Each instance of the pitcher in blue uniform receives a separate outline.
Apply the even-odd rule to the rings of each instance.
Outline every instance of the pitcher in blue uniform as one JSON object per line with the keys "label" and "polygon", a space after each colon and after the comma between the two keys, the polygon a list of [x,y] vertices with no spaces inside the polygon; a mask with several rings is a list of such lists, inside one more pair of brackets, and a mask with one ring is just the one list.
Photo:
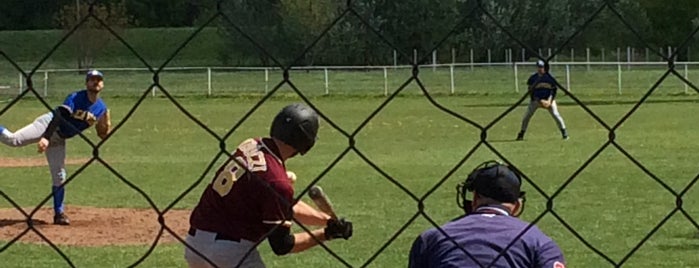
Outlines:
{"label": "pitcher in blue uniform", "polygon": [[466,215],[442,226],[440,230],[433,228],[422,233],[413,243],[409,258],[409,268],[481,267],[540,268],[566,268],[562,252],[555,242],[536,227],[517,218],[523,210],[525,193],[520,191],[521,179],[516,170],[506,165],[493,161],[488,161],[478,166],[465,181],[457,186],[457,200]]}
{"label": "pitcher in blue uniform", "polygon": [[40,154],[45,152],[53,182],[52,191],[55,215],[53,224],[69,225],[70,222],[64,211],[63,203],[65,195],[65,190],[63,184],[66,178],[65,161],[66,156],[65,141],[95,124],[99,138],[105,139],[111,130],[110,115],[106,105],[99,95],[104,86],[103,75],[100,71],[92,70],[87,73],[85,80],[86,88],[72,93],[68,95],[62,105],[50,112],[40,116],[32,123],[15,132],[14,133],[0,124],[0,142],[13,147],[21,147],[29,144],[36,143]]}
{"label": "pitcher in blue uniform", "polygon": [[564,140],[569,138],[564,121],[557,108],[556,98],[557,84],[555,79],[549,72],[549,63],[539,60],[537,63],[537,72],[531,75],[528,81],[528,88],[530,96],[530,102],[522,121],[521,130],[517,136],[517,140],[523,140],[530,120],[534,113],[539,108],[547,109],[556,122],[559,129]]}

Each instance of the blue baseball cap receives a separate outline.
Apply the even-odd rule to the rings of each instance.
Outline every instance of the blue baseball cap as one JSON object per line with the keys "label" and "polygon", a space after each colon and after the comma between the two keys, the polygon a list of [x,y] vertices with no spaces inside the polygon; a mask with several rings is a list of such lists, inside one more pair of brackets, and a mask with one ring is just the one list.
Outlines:
{"label": "blue baseball cap", "polygon": [[538,60],[536,64],[537,67],[545,67],[546,63],[542,60]]}
{"label": "blue baseball cap", "polygon": [[103,73],[97,70],[91,70],[87,72],[86,77],[86,81],[88,81],[91,77],[96,76],[100,77],[100,78],[104,79],[104,77]]}

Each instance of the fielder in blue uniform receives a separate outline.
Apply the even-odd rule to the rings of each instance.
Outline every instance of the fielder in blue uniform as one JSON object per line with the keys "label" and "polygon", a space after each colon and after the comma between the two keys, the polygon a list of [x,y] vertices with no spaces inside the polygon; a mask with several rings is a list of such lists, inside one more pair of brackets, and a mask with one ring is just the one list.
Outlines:
{"label": "fielder in blue uniform", "polygon": [[[409,268],[481,267],[536,268],[566,268],[562,252],[555,242],[543,233],[536,226],[526,229],[530,225],[517,217],[523,209],[524,201],[524,192],[520,192],[521,180],[517,172],[507,166],[494,161],[489,161],[482,164],[471,173],[466,180],[457,187],[457,198],[460,207],[465,211],[466,215],[440,227],[448,237],[434,227],[421,234],[413,243],[409,258]],[[506,247],[522,233],[524,234],[506,250]],[[467,198],[467,193],[472,193],[472,199]]]}
{"label": "fielder in blue uniform", "polygon": [[557,85],[555,78],[549,73],[549,64],[539,59],[537,62],[537,72],[531,75],[527,82],[530,95],[530,102],[522,120],[521,129],[517,136],[517,140],[523,140],[530,120],[533,115],[538,108],[542,108],[548,110],[556,122],[559,129],[564,140],[569,138],[564,121],[557,109],[556,97]]}
{"label": "fielder in blue uniform", "polygon": [[99,95],[104,86],[103,75],[100,71],[92,70],[86,74],[86,88],[68,95],[62,105],[51,111],[36,118],[34,122],[13,133],[8,129],[0,125],[0,142],[13,147],[19,147],[34,143],[37,143],[39,153],[45,152],[53,182],[52,191],[55,215],[53,224],[69,225],[70,222],[64,211],[63,203],[65,195],[65,190],[63,184],[66,178],[65,161],[66,156],[65,141],[95,124],[99,138],[105,139],[111,130],[111,122],[109,112],[106,105]]}

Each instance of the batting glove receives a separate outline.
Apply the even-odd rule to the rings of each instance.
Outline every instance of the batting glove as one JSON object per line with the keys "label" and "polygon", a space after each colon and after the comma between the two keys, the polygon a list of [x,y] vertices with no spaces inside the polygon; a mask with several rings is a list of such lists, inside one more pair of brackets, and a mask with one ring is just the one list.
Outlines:
{"label": "batting glove", "polygon": [[338,219],[332,219],[328,220],[326,228],[324,229],[325,237],[328,240],[339,238],[343,238],[346,240],[352,236],[353,232],[353,226],[351,221],[348,221],[343,218]]}

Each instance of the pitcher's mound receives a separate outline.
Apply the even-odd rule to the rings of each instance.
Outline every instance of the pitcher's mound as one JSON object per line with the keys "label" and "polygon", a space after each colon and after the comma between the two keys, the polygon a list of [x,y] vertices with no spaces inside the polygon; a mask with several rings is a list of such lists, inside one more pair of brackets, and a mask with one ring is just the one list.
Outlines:
{"label": "pitcher's mound", "polygon": [[[33,218],[33,227],[54,244],[59,245],[93,246],[114,245],[149,245],[153,243],[161,228],[157,213],[152,209],[114,208],[102,208],[69,206],[64,210],[72,223],[67,226],[53,225],[53,208],[43,208],[38,211]],[[14,239],[28,228],[26,218],[17,210],[13,208],[0,209],[0,245]],[[190,210],[171,210],[164,215],[165,224],[183,240],[189,227]],[[30,230],[18,240],[25,243],[46,243],[36,232]],[[178,242],[171,234],[164,229],[158,243],[165,243]],[[31,209],[25,207],[25,212],[29,213]]]}

